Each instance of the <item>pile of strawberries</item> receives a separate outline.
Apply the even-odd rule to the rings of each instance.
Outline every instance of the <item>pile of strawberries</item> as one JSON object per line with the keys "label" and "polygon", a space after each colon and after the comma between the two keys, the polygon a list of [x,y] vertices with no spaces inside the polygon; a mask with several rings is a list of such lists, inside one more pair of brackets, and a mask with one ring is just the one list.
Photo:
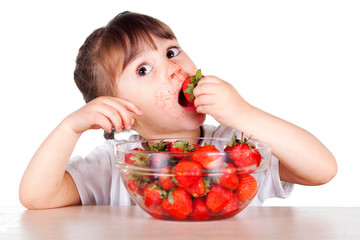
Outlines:
{"label": "pile of strawberries", "polygon": [[143,204],[142,208],[152,216],[164,219],[187,220],[208,220],[225,218],[236,214],[248,205],[255,196],[258,190],[257,182],[250,173],[261,164],[261,156],[258,150],[245,138],[240,141],[234,136],[231,141],[221,153],[215,146],[206,144],[202,146],[191,144],[187,141],[183,140],[172,142],[161,141],[154,145],[144,148],[135,148],[132,152],[125,155],[124,161],[128,164],[147,169],[152,168],[158,174],[152,174],[129,172],[125,178],[128,190],[132,192],[133,197],[140,199]]}

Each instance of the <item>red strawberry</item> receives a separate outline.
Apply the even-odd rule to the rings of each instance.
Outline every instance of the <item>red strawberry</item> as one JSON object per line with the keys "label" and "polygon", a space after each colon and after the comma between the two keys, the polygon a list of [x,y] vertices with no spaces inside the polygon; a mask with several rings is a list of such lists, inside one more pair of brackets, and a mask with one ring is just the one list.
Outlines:
{"label": "red strawberry", "polygon": [[178,188],[174,190],[169,192],[168,197],[168,198],[163,200],[162,205],[165,211],[173,218],[177,220],[179,220],[186,219],[192,211],[192,200],[190,195],[182,188]]}
{"label": "red strawberry", "polygon": [[[124,162],[129,164],[132,165],[138,160],[138,157],[135,156],[138,154],[134,153],[129,153],[127,154],[126,154],[124,158]],[[143,149],[139,148],[135,148],[130,151],[143,151]]]}
{"label": "red strawberry", "polygon": [[236,166],[242,169],[247,168],[248,168],[255,165],[257,168],[260,164],[261,160],[261,156],[260,152],[256,149],[254,145],[248,141],[250,139],[245,138],[239,142],[240,141],[236,140],[236,135],[234,135],[232,139],[232,142],[227,144],[227,146],[224,150],[225,152],[229,152],[231,158]]}
{"label": "red strawberry", "polygon": [[193,144],[193,145],[195,149],[196,150],[200,148],[202,146],[195,144]]}
{"label": "red strawberry", "polygon": [[167,197],[167,192],[163,189],[162,189],[155,183],[150,183],[145,187],[144,192],[144,203],[147,208],[151,207],[152,205],[161,203],[163,199]]}
{"label": "red strawberry", "polygon": [[[175,153],[193,152],[195,149],[195,147],[187,141],[185,140],[178,140],[171,144],[170,151],[170,152]],[[178,158],[182,158],[185,157],[186,159],[186,156],[178,155],[175,154],[171,156]]]}
{"label": "red strawberry", "polygon": [[191,195],[196,198],[199,197],[203,196],[206,192],[206,186],[204,180],[202,178],[198,178],[198,179],[195,183],[188,187],[184,187],[185,191]]}
{"label": "red strawberry", "polygon": [[136,194],[143,196],[144,194],[144,190],[147,184],[151,182],[153,180],[152,177],[148,176],[132,174],[128,174],[127,176],[128,180],[127,185],[128,189]]}
{"label": "red strawberry", "polygon": [[143,196],[144,192],[144,187],[139,186],[137,185],[135,180],[133,179],[129,179],[127,184],[128,188],[128,189],[136,194]]}
{"label": "red strawberry", "polygon": [[224,187],[230,190],[235,190],[238,186],[238,177],[236,174],[236,169],[232,164],[228,163],[224,165],[226,166],[220,169],[220,172],[224,174],[220,176],[215,180],[219,185]]}
{"label": "red strawberry", "polygon": [[194,89],[197,85],[202,76],[201,69],[197,70],[197,71],[195,76],[188,77],[184,82],[182,86],[182,90],[186,99],[187,99],[189,103],[194,104],[195,95],[194,97],[193,92]]}
{"label": "red strawberry", "polygon": [[192,161],[201,164],[203,168],[210,169],[216,168],[220,166],[223,162],[223,157],[219,154],[215,154],[220,152],[215,146],[211,145],[204,145],[206,146],[202,146],[194,152],[192,157]]}
{"label": "red strawberry", "polygon": [[165,167],[161,169],[161,174],[162,174],[159,178],[160,184],[161,184],[163,189],[168,190],[169,190],[176,187],[177,186],[175,182],[171,179],[173,179],[172,176],[166,176],[166,174],[171,174],[172,170],[172,167],[168,166],[170,167]]}
{"label": "red strawberry", "polygon": [[147,146],[148,150],[154,152],[168,152],[170,150],[171,142],[166,141],[162,140],[159,141],[159,142],[150,146]]}
{"label": "red strawberry", "polygon": [[213,212],[211,213],[218,213],[223,210],[224,207],[232,201],[233,195],[234,193],[231,191],[218,185],[214,185],[210,187],[210,191],[207,193],[205,201],[205,205]]}
{"label": "red strawberry", "polygon": [[255,196],[258,190],[257,182],[256,182],[255,178],[250,175],[241,175],[238,177],[239,181],[239,185],[237,189],[235,191],[236,194],[242,202],[248,201],[252,200]]}
{"label": "red strawberry", "polygon": [[174,172],[175,178],[177,181],[178,186],[179,186],[183,188],[188,187],[192,185],[201,177],[202,173],[202,168],[200,164],[194,162],[186,161],[181,161],[173,168]]}
{"label": "red strawberry", "polygon": [[187,140],[179,140],[172,143],[170,148],[170,152],[176,153],[179,152],[191,152],[195,150],[195,149],[194,145],[190,144]]}
{"label": "red strawberry", "polygon": [[154,204],[152,205],[146,209],[145,210],[147,213],[154,217],[162,219],[165,217],[162,217],[166,214],[165,210],[163,208],[162,203],[158,203],[160,204]]}
{"label": "red strawberry", "polygon": [[206,206],[203,198],[195,198],[193,201],[192,212],[190,216],[191,219],[196,220],[206,220],[210,218],[211,216],[211,212]]}
{"label": "red strawberry", "polygon": [[223,215],[220,217],[225,218],[231,216],[235,214],[240,211],[240,201],[236,194],[232,192],[230,192],[229,195],[230,199],[229,201],[220,212]]}

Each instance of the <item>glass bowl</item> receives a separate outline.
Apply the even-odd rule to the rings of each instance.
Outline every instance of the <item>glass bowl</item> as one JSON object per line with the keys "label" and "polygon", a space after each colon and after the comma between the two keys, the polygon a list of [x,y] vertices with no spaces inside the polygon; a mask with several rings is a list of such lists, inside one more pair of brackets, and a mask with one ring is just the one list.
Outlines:
{"label": "glass bowl", "polygon": [[181,220],[194,221],[223,219],[236,215],[249,205],[251,201],[256,195],[264,179],[265,171],[270,164],[271,148],[269,144],[257,141],[245,139],[246,143],[239,143],[229,146],[231,139],[221,138],[193,138],[187,139],[177,138],[175,139],[158,139],[131,141],[120,141],[116,146],[117,165],[120,170],[123,181],[132,199],[146,212],[156,218],[170,220]]}

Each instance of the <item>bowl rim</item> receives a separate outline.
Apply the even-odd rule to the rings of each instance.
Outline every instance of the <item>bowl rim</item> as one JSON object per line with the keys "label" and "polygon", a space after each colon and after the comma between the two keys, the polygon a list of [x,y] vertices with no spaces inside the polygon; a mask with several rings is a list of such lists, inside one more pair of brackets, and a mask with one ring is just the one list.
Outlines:
{"label": "bowl rim", "polygon": [[[127,140],[119,140],[117,144],[115,144],[116,152],[116,165],[123,171],[130,171],[133,173],[145,175],[168,176],[174,176],[174,173],[161,173],[161,168],[148,168],[135,166],[124,162],[118,159],[118,152],[120,151],[124,154],[135,153],[151,154],[153,156],[159,155],[159,156],[171,154],[173,156],[184,156],[193,154],[193,152],[178,153],[168,152],[157,152],[145,150],[140,152],[135,150],[119,150],[120,146],[128,144],[141,143],[145,143],[151,141],[158,142],[163,141],[190,140],[198,140],[196,139],[205,140],[214,140],[227,142],[231,141],[231,138],[209,137],[194,137],[190,138],[184,137],[179,137],[177,138],[159,138],[149,139]],[[261,161],[262,163],[257,167],[250,168],[252,173],[265,171],[269,166],[271,157],[268,157],[268,159],[263,159],[266,161]],[[262,146],[255,148],[261,152],[264,151],[271,150],[271,145],[265,142],[252,139],[250,139],[247,141],[254,143],[260,144]],[[214,153],[206,153],[212,155],[218,155],[225,156],[230,153],[222,151]],[[210,171],[206,174],[213,175],[218,175],[223,173],[216,171]],[[235,166],[238,172],[242,172],[246,173],[250,169],[242,169]],[[203,142],[200,144],[204,144]]]}
{"label": "bowl rim", "polygon": [[[166,141],[166,140],[171,142],[172,139],[174,142],[178,140],[194,140],[198,139],[203,141],[206,140],[214,140],[227,142],[231,141],[231,138],[215,137],[189,137],[191,138],[185,137],[179,137],[177,138],[157,138],[149,139],[129,140],[118,140],[118,143],[115,144],[116,151],[122,145],[128,144],[139,143],[143,143],[151,141],[155,141],[159,142],[162,141]],[[263,145],[260,147],[255,148],[259,150],[260,150],[272,148],[272,147],[269,143],[262,141],[261,141],[254,139],[249,138],[248,141],[251,143],[255,143]],[[144,149],[143,153],[164,154],[168,153],[166,152],[156,152],[145,150]],[[127,150],[126,153],[138,153],[138,151],[134,150]],[[204,143],[199,144],[200,145]]]}

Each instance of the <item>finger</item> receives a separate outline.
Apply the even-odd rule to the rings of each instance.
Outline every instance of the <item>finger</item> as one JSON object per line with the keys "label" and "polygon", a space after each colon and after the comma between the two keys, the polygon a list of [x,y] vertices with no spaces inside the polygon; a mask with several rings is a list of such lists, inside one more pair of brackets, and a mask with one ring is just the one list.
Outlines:
{"label": "finger", "polygon": [[113,107],[117,108],[121,106],[124,106],[127,110],[132,112],[136,114],[137,115],[141,116],[143,113],[141,109],[136,105],[131,102],[124,99],[113,97],[110,98],[114,101],[112,102],[108,102],[109,105],[113,105]]}
{"label": "finger", "polygon": [[101,128],[105,130],[106,132],[110,133],[112,130],[112,124],[110,120],[104,115],[100,113],[95,117],[94,127],[92,128],[98,129],[96,128]]}
{"label": "finger", "polygon": [[121,116],[121,114],[118,110],[113,107],[106,104],[103,104],[103,106],[101,106],[100,112],[106,117],[108,118],[114,128],[116,132],[118,132],[122,131],[123,123]]}
{"label": "finger", "polygon": [[211,115],[209,111],[209,105],[201,105],[197,107],[196,106],[196,110],[198,113],[209,114]]}
{"label": "finger", "polygon": [[129,111],[123,107],[117,110],[119,111],[122,121],[123,125],[126,130],[130,130],[132,126],[133,125],[135,120],[134,117],[132,117]]}
{"label": "finger", "polygon": [[219,85],[215,83],[206,82],[208,83],[205,83],[199,84],[194,88],[193,93],[195,97],[200,97],[198,96],[205,95],[214,94],[218,92],[220,90],[218,89]]}
{"label": "finger", "polygon": [[195,98],[194,104],[196,108],[197,107],[203,105],[212,105],[216,103],[216,101],[214,97],[214,95],[203,95],[205,94],[201,95]]}
{"label": "finger", "polygon": [[217,77],[209,75],[205,76],[203,76],[201,80],[197,83],[199,84],[204,83],[213,83],[217,84],[221,82],[222,80]]}

